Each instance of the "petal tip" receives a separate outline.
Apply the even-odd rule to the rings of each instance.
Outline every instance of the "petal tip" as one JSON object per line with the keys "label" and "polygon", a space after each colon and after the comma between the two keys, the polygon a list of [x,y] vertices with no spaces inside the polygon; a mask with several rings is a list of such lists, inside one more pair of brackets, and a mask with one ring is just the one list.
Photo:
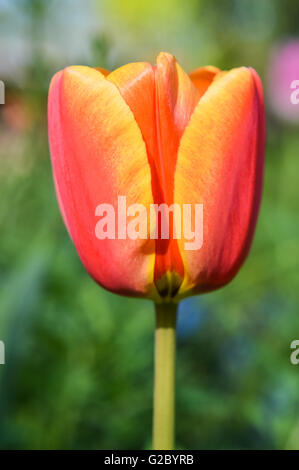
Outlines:
{"label": "petal tip", "polygon": [[177,62],[176,59],[176,57],[170,53],[162,51],[158,54],[156,61],[157,65],[161,63],[167,62],[169,63],[173,63]]}

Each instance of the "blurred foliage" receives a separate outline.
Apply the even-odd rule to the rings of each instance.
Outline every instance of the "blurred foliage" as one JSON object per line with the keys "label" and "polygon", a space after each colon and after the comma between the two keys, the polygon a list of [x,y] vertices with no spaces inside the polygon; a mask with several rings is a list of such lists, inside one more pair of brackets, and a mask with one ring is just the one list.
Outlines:
{"label": "blurred foliage", "polygon": [[[61,220],[54,193],[48,150],[46,124],[46,97],[51,74],[70,60],[66,54],[65,63],[47,52],[55,42],[58,27],[72,21],[71,11],[79,12],[76,25],[80,26],[89,1],[63,2],[35,0],[9,2],[1,0],[0,5],[1,36],[10,33],[19,34],[31,44],[27,58],[20,66],[19,76],[6,69],[7,104],[0,109],[0,218],[1,234],[0,269],[0,338],[6,344],[6,366],[0,366],[0,448],[39,449],[112,449],[151,448],[153,344],[154,316],[151,302],[121,298],[103,291],[89,278],[79,261]],[[183,301],[179,314],[177,368],[177,447],[182,449],[245,448],[299,448],[299,424],[298,367],[290,365],[290,342],[298,337],[299,273],[298,209],[299,137],[298,126],[286,124],[268,113],[268,139],[264,197],[255,240],[248,260],[235,280],[222,291]],[[90,24],[96,19],[100,27],[92,28],[86,44],[86,56],[72,48],[74,62],[113,67],[129,60],[153,60],[157,51],[165,49],[174,53],[185,68],[192,68],[208,62],[226,68],[244,64],[253,65],[266,80],[269,53],[274,44],[288,35],[298,35],[298,5],[294,1],[266,0],[180,1],[105,0],[91,3]]]}

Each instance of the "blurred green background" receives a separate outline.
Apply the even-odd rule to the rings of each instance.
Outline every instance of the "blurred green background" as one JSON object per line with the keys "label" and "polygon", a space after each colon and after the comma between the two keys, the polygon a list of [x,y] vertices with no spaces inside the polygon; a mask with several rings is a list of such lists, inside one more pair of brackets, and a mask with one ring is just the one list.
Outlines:
{"label": "blurred green background", "polygon": [[0,365],[0,449],[145,449],[151,446],[154,317],[152,304],[147,301],[122,298],[104,291],[91,280],[80,263],[62,222],[53,187],[47,139],[46,116],[47,91],[51,77],[57,70],[71,64],[85,64],[112,69],[130,61],[145,60],[153,62],[160,49],[173,53],[185,70],[209,64],[228,69],[240,65],[255,67],[263,80],[267,102],[267,126],[268,134],[264,196],[255,239],[249,258],[234,281],[222,290],[183,301],[179,311],[177,367],[177,449],[270,449],[299,448],[299,367],[290,363],[290,342],[299,338],[299,250],[298,227],[299,117],[290,119],[271,106],[271,56],[276,45],[299,37],[299,3],[292,0],[126,0],[71,0],[0,0],[0,78],[6,83],[6,105],[0,105],[0,281],[0,338],[6,345],[6,365]]}

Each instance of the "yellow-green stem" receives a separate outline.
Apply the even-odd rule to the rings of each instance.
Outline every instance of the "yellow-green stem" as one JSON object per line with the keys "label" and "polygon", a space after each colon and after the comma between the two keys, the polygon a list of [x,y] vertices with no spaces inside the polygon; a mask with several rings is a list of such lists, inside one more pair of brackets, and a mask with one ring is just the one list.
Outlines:
{"label": "yellow-green stem", "polygon": [[166,303],[164,304],[156,304],[155,354],[154,360],[155,364],[154,383],[154,402],[153,425],[153,450],[172,450],[174,447],[174,425],[175,403],[175,362],[177,305],[172,303]]}

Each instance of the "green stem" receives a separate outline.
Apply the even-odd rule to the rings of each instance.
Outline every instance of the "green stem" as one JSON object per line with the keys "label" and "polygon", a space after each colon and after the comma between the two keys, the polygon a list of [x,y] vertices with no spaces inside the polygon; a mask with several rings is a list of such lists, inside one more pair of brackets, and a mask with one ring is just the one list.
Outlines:
{"label": "green stem", "polygon": [[177,305],[172,303],[155,304],[156,312],[155,349],[154,398],[153,435],[153,450],[172,450],[174,446],[174,422],[175,400],[175,362]]}

